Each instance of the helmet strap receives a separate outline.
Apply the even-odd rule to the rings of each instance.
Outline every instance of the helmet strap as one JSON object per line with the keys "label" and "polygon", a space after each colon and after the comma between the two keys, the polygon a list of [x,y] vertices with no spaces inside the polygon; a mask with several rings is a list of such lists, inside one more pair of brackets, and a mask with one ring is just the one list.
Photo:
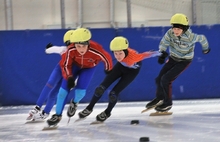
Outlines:
{"label": "helmet strap", "polygon": [[70,40],[69,40],[65,42],[65,45],[68,46],[71,44]]}
{"label": "helmet strap", "polygon": [[183,33],[185,33],[189,28],[188,24],[186,27],[186,25],[176,24],[172,24],[172,28],[179,28],[183,30]]}
{"label": "helmet strap", "polygon": [[128,55],[128,50],[126,49],[122,51],[125,53],[125,57],[129,56]]}

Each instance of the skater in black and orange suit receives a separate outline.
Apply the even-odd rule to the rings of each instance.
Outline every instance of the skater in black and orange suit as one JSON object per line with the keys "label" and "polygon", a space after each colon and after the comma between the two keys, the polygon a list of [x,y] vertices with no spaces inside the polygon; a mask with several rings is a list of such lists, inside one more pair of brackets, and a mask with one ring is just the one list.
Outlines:
{"label": "skater in black and orange suit", "polygon": [[101,122],[105,121],[108,117],[110,117],[112,109],[113,109],[117,102],[118,97],[121,91],[125,89],[136,77],[138,74],[141,68],[141,61],[144,59],[161,55],[158,51],[146,52],[138,54],[135,50],[129,48],[129,44],[127,39],[124,37],[116,37],[111,41],[110,46],[110,50],[113,52],[116,59],[118,61],[111,71],[105,78],[101,84],[96,88],[92,99],[89,104],[83,111],[79,112],[79,118],[84,118],[91,114],[95,105],[102,96],[106,89],[114,82],[118,79],[120,80],[117,83],[110,92],[109,95],[109,102],[107,107],[104,111],[97,115],[96,120]]}

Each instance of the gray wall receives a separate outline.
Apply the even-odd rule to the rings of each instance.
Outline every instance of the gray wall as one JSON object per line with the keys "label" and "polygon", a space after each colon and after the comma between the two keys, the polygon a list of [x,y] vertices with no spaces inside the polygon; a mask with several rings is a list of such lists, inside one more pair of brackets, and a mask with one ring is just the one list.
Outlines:
{"label": "gray wall", "polygon": [[[190,24],[202,25],[207,24],[215,24],[220,23],[220,16],[218,16],[220,12],[220,0],[130,0],[131,4],[131,15],[132,27],[149,26],[168,26],[170,17],[175,13],[179,12],[184,13],[187,15],[190,21]],[[10,29],[10,20],[12,23],[12,29],[16,30],[31,29],[54,29],[61,28],[61,10],[60,6],[61,0],[0,0],[0,30],[5,30]],[[82,14],[82,21],[84,27],[96,28],[104,28],[111,27],[110,23],[111,19],[110,3],[113,2],[114,3],[113,8],[113,20],[115,23],[116,27],[127,27],[127,9],[126,0],[82,0],[82,13],[81,13],[78,5],[80,0],[63,0],[65,5],[65,27],[75,28],[79,26],[80,14]],[[11,8],[7,6],[7,3],[11,3]],[[194,1],[194,5],[192,4]]]}

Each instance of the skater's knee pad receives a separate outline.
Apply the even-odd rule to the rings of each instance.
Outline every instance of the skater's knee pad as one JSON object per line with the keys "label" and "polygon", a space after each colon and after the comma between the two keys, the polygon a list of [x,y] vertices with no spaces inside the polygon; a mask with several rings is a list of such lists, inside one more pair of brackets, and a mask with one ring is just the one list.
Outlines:
{"label": "skater's knee pad", "polygon": [[95,89],[95,96],[100,97],[102,96],[105,90],[105,87],[100,85],[100,86]]}
{"label": "skater's knee pad", "polygon": [[110,103],[114,103],[117,102],[118,96],[114,91],[111,91],[109,94],[109,101]]}
{"label": "skater's knee pad", "polygon": [[76,89],[75,92],[75,96],[74,101],[75,103],[79,103],[83,97],[84,97],[86,93],[86,89]]}

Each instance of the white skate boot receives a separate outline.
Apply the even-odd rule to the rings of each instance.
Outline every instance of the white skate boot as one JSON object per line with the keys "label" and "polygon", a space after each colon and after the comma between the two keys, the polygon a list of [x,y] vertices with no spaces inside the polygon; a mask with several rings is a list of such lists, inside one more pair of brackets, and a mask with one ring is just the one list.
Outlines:
{"label": "white skate boot", "polygon": [[40,107],[39,106],[35,106],[32,110],[29,111],[29,115],[26,120],[33,120],[33,116],[39,112],[40,111]]}
{"label": "white skate boot", "polygon": [[38,113],[33,115],[33,119],[36,121],[37,120],[44,120],[50,115],[48,114],[43,111],[41,112],[39,111]]}

